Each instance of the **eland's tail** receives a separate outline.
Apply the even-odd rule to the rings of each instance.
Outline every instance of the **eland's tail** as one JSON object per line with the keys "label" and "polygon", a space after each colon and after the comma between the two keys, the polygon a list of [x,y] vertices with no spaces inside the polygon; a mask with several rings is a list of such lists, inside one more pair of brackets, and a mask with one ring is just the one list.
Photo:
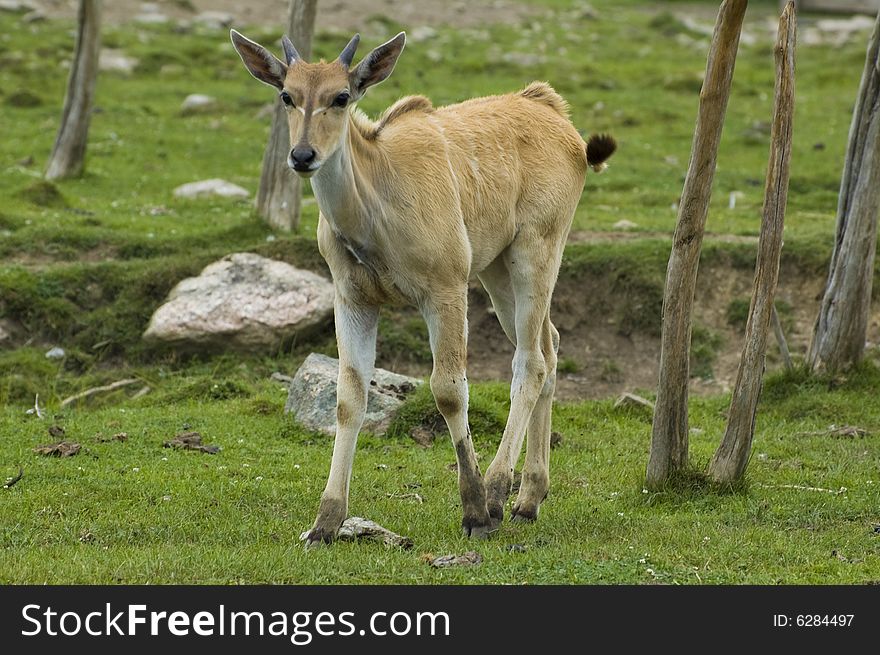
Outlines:
{"label": "eland's tail", "polygon": [[586,145],[586,156],[588,165],[598,173],[603,171],[607,166],[606,162],[613,154],[617,147],[615,139],[610,134],[593,134],[588,139]]}

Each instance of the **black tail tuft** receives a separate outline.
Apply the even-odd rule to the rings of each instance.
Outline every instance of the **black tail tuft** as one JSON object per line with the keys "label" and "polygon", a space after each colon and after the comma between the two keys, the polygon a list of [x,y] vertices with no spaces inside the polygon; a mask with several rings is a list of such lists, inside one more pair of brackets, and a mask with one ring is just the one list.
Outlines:
{"label": "black tail tuft", "polygon": [[616,150],[617,146],[615,139],[609,134],[594,134],[589,137],[586,147],[587,164],[596,172],[600,172],[607,167],[606,160],[610,158]]}

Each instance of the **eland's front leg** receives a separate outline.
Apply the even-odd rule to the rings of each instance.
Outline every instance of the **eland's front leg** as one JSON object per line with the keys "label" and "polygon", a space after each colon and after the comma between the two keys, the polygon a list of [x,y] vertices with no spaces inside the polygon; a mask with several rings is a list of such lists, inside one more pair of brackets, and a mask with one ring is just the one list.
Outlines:
{"label": "eland's front leg", "polygon": [[462,530],[467,537],[485,538],[493,529],[487,509],[485,490],[475,453],[467,418],[468,404],[468,388],[466,372],[467,342],[467,291],[465,287],[460,295],[443,304],[432,304],[423,310],[428,327],[434,363],[430,386],[438,408],[446,422],[456,451],[459,485],[463,513]]}
{"label": "eland's front leg", "polygon": [[350,479],[358,433],[364,420],[369,385],[374,369],[378,313],[378,307],[352,304],[337,292],[334,308],[339,357],[339,369],[337,387],[337,428],[329,476],[326,487],[322,496],[316,521],[307,538],[307,546],[331,542],[347,515]]}

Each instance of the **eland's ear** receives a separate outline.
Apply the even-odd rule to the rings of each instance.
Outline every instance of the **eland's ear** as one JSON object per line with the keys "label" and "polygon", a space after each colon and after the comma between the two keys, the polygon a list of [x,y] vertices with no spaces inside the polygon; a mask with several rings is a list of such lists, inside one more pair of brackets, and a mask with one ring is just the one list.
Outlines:
{"label": "eland's ear", "polygon": [[287,71],[287,66],[262,46],[248,39],[232,28],[230,32],[231,41],[247,69],[256,79],[281,91]]}
{"label": "eland's ear", "polygon": [[398,58],[403,50],[406,41],[405,32],[401,32],[392,39],[376,48],[365,57],[350,74],[352,89],[357,97],[363,96],[366,89],[387,79],[391,74]]}

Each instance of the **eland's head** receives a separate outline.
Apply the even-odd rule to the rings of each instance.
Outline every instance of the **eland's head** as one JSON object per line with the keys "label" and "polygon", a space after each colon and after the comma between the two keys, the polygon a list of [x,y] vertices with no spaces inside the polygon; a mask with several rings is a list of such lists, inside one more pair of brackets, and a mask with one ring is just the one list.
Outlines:
{"label": "eland's head", "polygon": [[248,39],[235,30],[231,30],[231,39],[245,66],[256,79],[276,89],[287,112],[291,147],[288,157],[288,165],[302,177],[310,177],[342,144],[347,133],[349,107],[363,96],[368,88],[388,78],[405,44],[405,36],[403,32],[373,50],[356,66],[352,68],[352,63],[360,38],[358,34],[354,36],[333,62],[308,63],[303,59],[287,36],[282,37],[284,63],[262,46]]}

